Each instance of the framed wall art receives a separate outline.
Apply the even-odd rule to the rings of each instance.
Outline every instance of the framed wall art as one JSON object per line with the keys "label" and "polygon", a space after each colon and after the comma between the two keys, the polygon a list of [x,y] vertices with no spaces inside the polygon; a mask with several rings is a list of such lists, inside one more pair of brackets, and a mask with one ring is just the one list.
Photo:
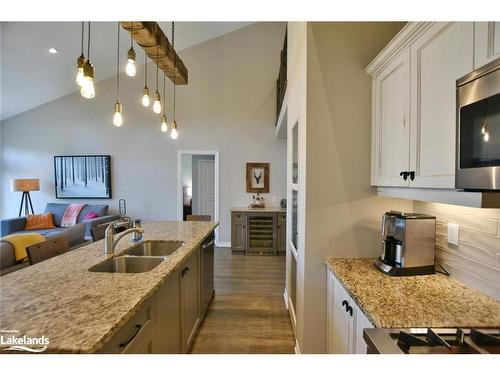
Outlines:
{"label": "framed wall art", "polygon": [[111,176],[110,155],[69,155],[67,156],[54,156],[55,189],[56,199],[107,199],[111,198]]}
{"label": "framed wall art", "polygon": [[269,193],[269,181],[270,177],[269,168],[270,163],[257,163],[254,162],[250,163],[246,163],[246,189],[248,193]]}

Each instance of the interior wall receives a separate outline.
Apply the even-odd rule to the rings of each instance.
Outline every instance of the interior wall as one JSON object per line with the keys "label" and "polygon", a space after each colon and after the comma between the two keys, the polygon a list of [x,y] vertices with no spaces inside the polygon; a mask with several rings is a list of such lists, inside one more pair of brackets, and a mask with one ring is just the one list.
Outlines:
{"label": "interior wall", "polygon": [[351,257],[377,257],[380,252],[380,226],[382,214],[390,209],[409,211],[412,207],[411,201],[377,197],[375,188],[370,186],[371,100],[371,81],[364,68],[402,27],[404,23],[371,22],[309,23],[307,33],[307,114],[306,163],[305,262],[303,325],[302,352],[323,354],[326,350],[326,269],[324,263],[325,256]]}
{"label": "interior wall", "polygon": [[[414,201],[414,212],[430,214],[436,217],[436,259],[450,274],[454,278],[473,288],[478,290],[500,301],[500,209],[483,209],[428,202]],[[459,241],[457,246],[447,242],[447,223],[459,224]]]}
{"label": "interior wall", "polygon": [[[0,182],[3,182],[3,155],[2,148],[3,150],[2,141],[3,128],[1,122],[0,123]],[[2,64],[2,29],[3,25],[1,21],[0,24],[0,69],[1,71]],[[3,215],[3,200],[2,198],[3,194],[3,190],[0,186],[0,217],[4,216]],[[0,110],[1,112],[2,104],[2,97],[3,93],[2,86],[1,72],[0,73]]]}
{"label": "interior wall", "polygon": [[[123,105],[124,126],[118,129],[112,125],[113,107],[116,100],[116,78],[97,82],[95,99],[86,100],[77,92],[3,121],[3,192],[4,216],[15,216],[19,197],[8,190],[8,183],[11,178],[41,178],[41,191],[32,194],[35,211],[42,212],[46,202],[55,201],[53,167],[53,156],[68,154],[111,154],[113,199],[98,202],[110,204],[111,211],[117,211],[118,199],[126,198],[129,216],[150,220],[176,220],[176,171],[178,150],[216,150],[220,152],[220,241],[230,242],[230,207],[235,206],[247,206],[251,197],[246,191],[245,162],[270,162],[270,193],[266,195],[268,205],[275,196],[278,203],[285,195],[286,147],[285,140],[274,137],[276,82],[285,29],[284,23],[258,23],[182,51],[180,55],[189,70],[189,85],[177,87],[176,109],[179,137],[176,142],[160,131],[160,117],[140,104],[144,80],[143,66],[139,66],[135,79],[120,74],[120,99]],[[167,81],[167,115],[172,114],[172,85]],[[149,76],[150,91],[155,92],[154,65],[150,63]],[[95,75],[99,78],[99,65]]]}

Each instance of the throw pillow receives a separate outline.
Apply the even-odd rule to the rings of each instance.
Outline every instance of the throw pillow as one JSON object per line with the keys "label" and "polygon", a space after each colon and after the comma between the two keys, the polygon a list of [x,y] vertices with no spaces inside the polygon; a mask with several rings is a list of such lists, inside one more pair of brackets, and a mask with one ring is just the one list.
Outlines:
{"label": "throw pillow", "polygon": [[93,219],[99,217],[99,216],[96,212],[92,211],[89,212],[85,215],[83,219],[85,220],[89,219]]}
{"label": "throw pillow", "polygon": [[28,215],[26,219],[25,230],[31,230],[50,229],[55,228],[53,221],[52,213],[44,213],[46,214],[32,215]]}

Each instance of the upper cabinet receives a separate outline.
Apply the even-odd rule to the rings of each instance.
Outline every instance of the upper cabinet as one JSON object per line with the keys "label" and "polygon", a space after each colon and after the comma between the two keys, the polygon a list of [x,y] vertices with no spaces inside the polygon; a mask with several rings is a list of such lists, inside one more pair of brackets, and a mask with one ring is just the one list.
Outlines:
{"label": "upper cabinet", "polygon": [[474,38],[474,68],[476,69],[486,64],[499,57],[500,57],[500,22],[476,22],[474,26],[475,27]]}
{"label": "upper cabinet", "polygon": [[455,92],[456,80],[474,69],[474,24],[465,22],[455,23],[414,22],[407,25],[374,60],[368,67],[367,72],[373,76],[372,103],[372,185],[423,188],[455,188],[455,129],[456,125]]}
{"label": "upper cabinet", "polygon": [[410,51],[407,49],[393,59],[373,80],[373,110],[374,122],[372,132],[372,167],[372,184],[383,186],[407,186],[407,182],[401,178],[400,173],[409,169],[409,152],[410,148],[409,139],[410,101]]}
{"label": "upper cabinet", "polygon": [[455,139],[456,117],[456,80],[473,70],[473,38],[474,34],[473,23],[461,22],[459,23],[438,23],[434,24],[422,34],[411,46],[411,79],[410,83],[411,91],[410,172],[414,172],[410,179],[409,186],[423,188],[455,188]]}

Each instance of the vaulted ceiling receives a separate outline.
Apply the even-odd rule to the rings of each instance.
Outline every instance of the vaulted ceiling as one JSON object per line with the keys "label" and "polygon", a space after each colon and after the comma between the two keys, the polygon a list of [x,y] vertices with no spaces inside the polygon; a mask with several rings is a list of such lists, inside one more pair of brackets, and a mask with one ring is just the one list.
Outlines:
{"label": "vaulted ceiling", "polygon": [[[75,82],[76,61],[81,49],[81,22],[1,22],[0,27],[0,121],[36,107],[76,91],[78,87]],[[91,45],[90,56],[96,71],[96,82],[116,75],[116,22],[92,22],[91,27]],[[251,24],[247,22],[176,22],[175,47],[179,51],[236,30]],[[123,56],[120,68],[124,72],[126,63],[126,53],[130,45],[130,35],[122,29],[120,37],[121,41],[120,45]],[[165,34],[170,39],[171,22],[159,22]],[[135,45],[138,64],[144,64],[144,54],[141,48]],[[49,54],[49,48],[57,48],[58,54]]]}

